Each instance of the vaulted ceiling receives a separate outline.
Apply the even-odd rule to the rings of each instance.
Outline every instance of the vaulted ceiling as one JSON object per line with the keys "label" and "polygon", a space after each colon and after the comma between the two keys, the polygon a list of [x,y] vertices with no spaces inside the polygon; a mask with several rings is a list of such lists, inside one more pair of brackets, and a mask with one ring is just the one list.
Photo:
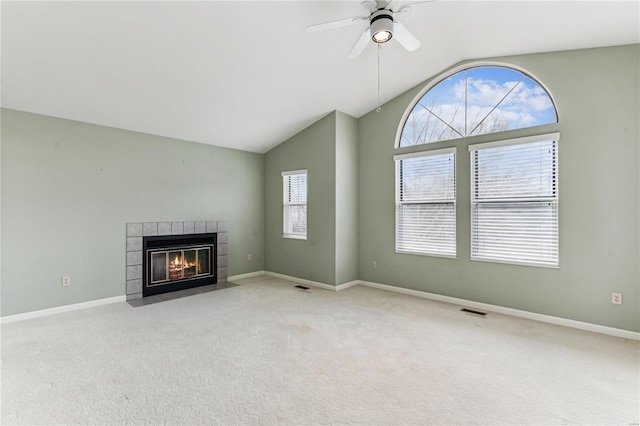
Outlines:
{"label": "vaulted ceiling", "polygon": [[[378,50],[372,43],[358,59],[346,58],[367,22],[316,34],[305,31],[310,25],[369,13],[359,1],[293,1],[57,2],[1,2],[1,61],[2,107],[169,137],[261,153],[265,152],[336,108],[357,118],[378,106]],[[443,0],[413,5],[411,14],[401,20],[423,43],[417,51],[408,52],[392,40],[380,49],[380,96],[383,103],[457,62],[466,59],[640,43],[640,3],[636,1],[458,1]]]}

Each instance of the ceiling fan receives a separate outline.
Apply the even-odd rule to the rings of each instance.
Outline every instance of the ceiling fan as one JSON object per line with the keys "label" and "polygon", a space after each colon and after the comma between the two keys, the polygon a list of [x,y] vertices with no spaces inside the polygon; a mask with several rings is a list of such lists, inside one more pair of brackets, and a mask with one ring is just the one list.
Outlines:
{"label": "ceiling fan", "polygon": [[411,12],[411,5],[420,3],[424,3],[430,1],[401,2],[394,0],[368,0],[361,2],[363,6],[369,9],[369,15],[353,17],[307,27],[307,31],[311,32],[315,32],[333,29],[351,25],[361,22],[369,21],[369,27],[365,29],[353,47],[349,55],[349,59],[354,59],[361,55],[370,40],[375,43],[382,44],[394,39],[402,46],[409,51],[414,51],[420,47],[420,42],[407,27],[395,18],[406,16]]}

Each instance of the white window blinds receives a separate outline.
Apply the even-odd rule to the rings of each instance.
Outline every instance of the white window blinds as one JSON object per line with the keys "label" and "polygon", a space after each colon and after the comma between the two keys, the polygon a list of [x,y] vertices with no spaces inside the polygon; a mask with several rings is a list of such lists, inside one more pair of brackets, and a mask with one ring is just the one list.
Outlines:
{"label": "white window blinds", "polygon": [[456,149],[438,150],[395,156],[397,180],[396,223],[396,251],[432,255],[456,257],[456,231],[455,208],[456,191],[455,178]]}
{"label": "white window blinds", "polygon": [[558,265],[558,159],[557,146],[559,135],[554,134],[469,146],[471,154],[471,259],[554,267]]}
{"label": "white window blinds", "polygon": [[282,172],[283,182],[283,237],[292,238],[305,239],[307,235],[307,170],[299,170],[295,171]]}

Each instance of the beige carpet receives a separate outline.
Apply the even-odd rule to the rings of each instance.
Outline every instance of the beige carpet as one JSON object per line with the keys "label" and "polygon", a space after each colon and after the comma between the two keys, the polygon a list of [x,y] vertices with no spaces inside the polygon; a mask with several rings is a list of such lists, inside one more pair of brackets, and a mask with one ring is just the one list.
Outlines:
{"label": "beige carpet", "polygon": [[294,288],[294,283],[266,277],[238,281],[240,286],[135,308],[121,303],[2,325],[2,424],[433,424],[638,424],[640,343],[496,314],[481,319],[459,312],[460,307],[359,286],[336,293],[313,288],[307,291]]}

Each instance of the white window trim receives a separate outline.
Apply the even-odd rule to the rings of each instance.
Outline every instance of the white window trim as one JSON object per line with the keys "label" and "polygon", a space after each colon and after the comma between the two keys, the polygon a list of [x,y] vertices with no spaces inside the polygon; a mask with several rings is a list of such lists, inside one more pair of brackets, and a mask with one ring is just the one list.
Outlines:
{"label": "white window trim", "polygon": [[[559,194],[560,190],[559,173],[556,176],[556,196],[552,200],[557,202],[558,228],[558,239],[557,243],[558,253],[558,261],[557,265],[553,265],[531,261],[515,261],[500,259],[492,259],[473,257],[473,237],[472,233],[473,227],[473,215],[470,210],[469,221],[469,229],[471,233],[469,241],[470,245],[470,256],[469,260],[480,262],[493,263],[534,267],[550,269],[560,269],[560,235],[561,231],[560,226],[560,211]],[[553,140],[557,142],[560,140],[560,132],[554,132],[545,134],[535,135],[477,144],[467,146],[469,152],[496,147],[515,145]],[[473,204],[472,193],[474,189],[474,162],[472,156],[469,161],[470,167],[470,208],[473,209]],[[559,169],[559,143],[556,147],[556,164]],[[520,199],[505,199],[505,201],[520,201]],[[548,200],[544,197],[540,197],[540,200]]]}
{"label": "white window trim", "polygon": [[516,145],[553,140],[558,141],[560,138],[560,134],[561,133],[557,132],[552,133],[515,138],[484,143],[474,144],[468,146],[468,150],[471,152],[481,149],[485,149],[498,147],[505,146]]}
{"label": "white window trim", "polygon": [[479,258],[470,257],[469,260],[472,261],[477,262],[494,263],[511,265],[522,266],[527,266],[540,268],[553,269],[560,269],[560,265],[552,265],[534,262],[518,261],[498,260]]}
{"label": "white window trim", "polygon": [[282,177],[292,175],[304,174],[308,174],[308,170],[306,169],[299,169],[301,170],[284,171],[281,173]]}
{"label": "white window trim", "polygon": [[[398,205],[401,203],[400,196],[400,161],[407,159],[454,153],[454,162],[458,162],[457,152],[457,147],[448,147],[450,148],[434,149],[394,155],[393,159],[395,163],[395,202],[394,233],[394,252],[398,254],[405,254],[452,259],[457,259],[457,196],[458,192],[456,182],[455,197],[453,201],[454,219],[456,223],[455,228],[455,232],[456,236],[454,245],[455,253],[454,255],[435,253],[427,253],[418,251],[402,250],[397,248]],[[428,203],[447,202],[451,202],[448,200],[432,200]],[[455,164],[455,174],[454,178],[457,183],[457,164]]]}
{"label": "white window trim", "polygon": [[[405,254],[421,256],[430,257],[444,258],[449,259],[457,259],[457,255],[450,255],[442,254],[430,253],[418,252],[414,251],[404,250],[395,249],[394,253],[399,254]],[[455,204],[454,207],[455,209]]]}
{"label": "white window trim", "polygon": [[424,151],[420,151],[403,154],[398,154],[393,157],[394,161],[397,161],[412,158],[443,154],[452,153],[457,154],[457,147],[451,147],[449,148],[437,149]]}
{"label": "white window trim", "polygon": [[305,235],[295,234],[291,234],[283,233],[283,238],[290,239],[307,240],[307,236]]}
{"label": "white window trim", "polygon": [[[283,221],[282,219],[283,229],[283,234],[282,238],[289,239],[303,240],[307,240],[308,228],[308,215],[306,218],[305,234],[289,233],[285,232],[286,224],[285,226],[286,219],[283,208]],[[307,206],[307,212],[308,210],[308,169],[298,169],[300,170],[283,171],[281,174],[282,177],[305,174],[307,177],[307,202],[303,204],[301,203],[296,203],[293,205],[303,205]],[[287,193],[285,189],[283,183],[283,206],[284,208],[284,201],[287,197]]]}

